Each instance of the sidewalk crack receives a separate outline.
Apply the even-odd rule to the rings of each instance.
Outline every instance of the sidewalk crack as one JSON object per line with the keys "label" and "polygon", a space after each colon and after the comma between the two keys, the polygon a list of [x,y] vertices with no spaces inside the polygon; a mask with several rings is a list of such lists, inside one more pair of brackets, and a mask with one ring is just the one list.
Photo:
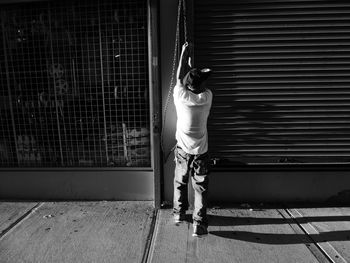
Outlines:
{"label": "sidewalk crack", "polygon": [[39,202],[26,212],[22,215],[16,220],[12,223],[5,229],[0,233],[0,240],[4,238],[9,232],[22,223],[34,213],[39,208],[45,203],[43,202]]}
{"label": "sidewalk crack", "polygon": [[158,231],[158,226],[159,218],[158,220],[159,210],[157,209],[156,208],[153,212],[152,219],[149,232],[147,238],[145,246],[144,251],[142,258],[141,263],[146,263],[151,262],[153,253],[155,240],[157,231]]}

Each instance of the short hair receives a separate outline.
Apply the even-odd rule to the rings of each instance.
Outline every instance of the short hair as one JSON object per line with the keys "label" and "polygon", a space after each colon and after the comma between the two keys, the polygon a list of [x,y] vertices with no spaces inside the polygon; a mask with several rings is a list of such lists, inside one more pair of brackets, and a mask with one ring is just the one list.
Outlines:
{"label": "short hair", "polygon": [[192,89],[195,91],[200,91],[201,89],[200,85],[206,80],[208,79],[208,78],[211,74],[212,70],[208,68],[199,69],[197,68],[191,68],[184,77],[182,81],[182,84],[185,86],[191,86],[191,90]]}

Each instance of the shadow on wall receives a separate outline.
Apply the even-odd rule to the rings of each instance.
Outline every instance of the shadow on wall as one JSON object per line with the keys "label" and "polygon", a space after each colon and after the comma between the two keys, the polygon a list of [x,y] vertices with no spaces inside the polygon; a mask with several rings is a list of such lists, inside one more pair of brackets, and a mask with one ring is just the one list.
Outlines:
{"label": "shadow on wall", "polygon": [[[221,95],[219,90],[217,96],[213,89],[214,97],[211,113],[208,121],[209,149],[213,158],[219,158],[221,163],[229,162],[233,164],[243,165],[253,158],[259,158],[259,152],[252,152],[251,149],[255,149],[267,144],[293,144],[287,138],[273,136],[270,134],[282,129],[286,126],[281,124],[281,116],[276,111],[276,107],[272,103],[268,103],[256,101],[238,101],[239,94],[235,94],[234,87],[232,89],[232,97],[225,96]],[[229,157],[229,161],[224,159]]]}
{"label": "shadow on wall", "polygon": [[[234,150],[245,150],[247,144],[257,145],[265,143],[268,141],[273,142],[278,142],[270,136],[270,130],[285,128],[279,124],[281,117],[277,114],[273,112],[277,109],[274,105],[265,103],[245,102],[237,102],[234,98],[230,101],[221,102],[219,97],[215,98],[215,88],[213,91],[214,98],[210,115],[208,121],[209,147],[215,144],[216,153],[229,144],[235,144]],[[165,120],[163,130],[164,153],[166,156],[176,143],[175,136],[177,117],[172,95],[164,116]],[[278,143],[291,144],[293,143],[285,139],[279,139]],[[266,123],[269,123],[268,130]]]}

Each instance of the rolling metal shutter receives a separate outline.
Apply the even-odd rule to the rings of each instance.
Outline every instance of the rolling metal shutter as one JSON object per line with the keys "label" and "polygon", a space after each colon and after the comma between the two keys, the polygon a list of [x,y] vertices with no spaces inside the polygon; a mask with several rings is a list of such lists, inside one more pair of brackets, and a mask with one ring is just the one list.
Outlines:
{"label": "rolling metal shutter", "polygon": [[260,1],[256,0],[233,1],[225,0],[196,0],[193,7],[194,23],[195,67],[212,67],[214,73],[208,84],[212,88],[214,95],[213,106],[208,124],[210,149],[212,157],[219,158],[222,165],[247,164],[349,164],[350,160],[350,1],[340,1],[314,0],[309,1],[289,0],[285,1],[265,0]]}

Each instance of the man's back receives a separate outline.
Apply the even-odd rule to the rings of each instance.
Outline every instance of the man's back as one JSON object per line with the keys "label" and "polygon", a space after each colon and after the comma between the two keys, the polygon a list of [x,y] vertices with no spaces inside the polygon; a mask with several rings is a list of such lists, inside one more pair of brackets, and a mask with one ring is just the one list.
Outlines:
{"label": "man's back", "polygon": [[177,125],[176,138],[179,146],[186,152],[190,154],[202,154],[208,151],[207,121],[212,103],[212,92],[208,89],[198,95],[190,91],[181,85],[177,85],[174,89],[174,101],[177,113]]}

